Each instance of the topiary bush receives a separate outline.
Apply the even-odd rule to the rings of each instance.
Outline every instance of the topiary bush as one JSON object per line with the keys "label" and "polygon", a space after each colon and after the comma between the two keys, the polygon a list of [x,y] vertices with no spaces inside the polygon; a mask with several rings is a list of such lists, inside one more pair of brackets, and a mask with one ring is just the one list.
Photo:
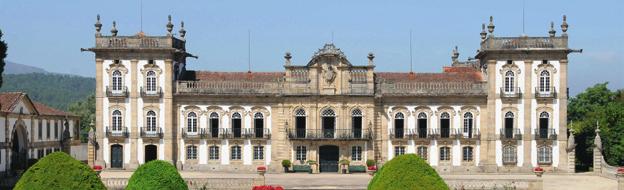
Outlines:
{"label": "topiary bush", "polygon": [[158,189],[167,189],[176,190],[189,189],[186,183],[180,175],[175,167],[171,164],[167,162],[160,160],[153,160],[142,165],[136,170],[130,178],[127,186],[126,190]]}
{"label": "topiary bush", "polygon": [[19,190],[42,189],[106,189],[106,188],[94,171],[85,164],[75,159],[63,152],[54,152],[42,158],[31,166],[22,176],[13,189]]}
{"label": "topiary bush", "polygon": [[448,186],[433,168],[428,165],[423,159],[413,154],[406,154],[394,158],[383,165],[369,183],[368,188],[370,190],[399,189],[424,190],[448,190]]}

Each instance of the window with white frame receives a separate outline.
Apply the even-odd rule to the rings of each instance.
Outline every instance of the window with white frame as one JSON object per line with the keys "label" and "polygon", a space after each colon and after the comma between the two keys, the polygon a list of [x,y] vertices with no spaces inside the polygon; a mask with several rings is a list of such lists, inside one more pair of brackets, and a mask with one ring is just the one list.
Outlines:
{"label": "window with white frame", "polygon": [[474,132],[473,125],[474,123],[473,114],[469,112],[468,112],[464,114],[464,120],[463,133],[464,137],[471,138],[472,138]]}
{"label": "window with white frame", "polygon": [[549,146],[542,146],[538,148],[538,155],[537,153],[538,160],[538,164],[551,164],[552,162],[552,148]]}
{"label": "window with white frame", "polygon": [[449,161],[451,156],[450,147],[446,147],[446,146],[444,147],[440,147],[440,161]]}
{"label": "window with white frame", "polygon": [[209,147],[209,159],[212,160],[219,160],[219,156],[220,154],[219,150],[219,146],[214,145]]}
{"label": "window with white frame", "polygon": [[405,125],[404,121],[405,117],[403,113],[399,112],[395,114],[394,121],[394,134],[393,134],[395,138],[403,138],[404,134],[404,129],[405,129],[404,125]]}
{"label": "window with white frame", "polygon": [[503,163],[506,164],[515,164],[517,161],[517,154],[516,147],[514,146],[509,145],[503,147]]}
{"label": "window with white frame", "polygon": [[450,114],[446,112],[443,112],[440,117],[440,137],[443,138],[449,138],[451,133],[450,126]]}
{"label": "window with white frame", "polygon": [[156,88],[156,73],[153,71],[148,71],[146,74],[146,92],[151,93],[156,93],[157,89]]}
{"label": "window with white frame", "polygon": [[362,117],[363,115],[361,110],[359,109],[354,109],[352,112],[352,136],[355,138],[361,138],[362,136]]}
{"label": "window with white frame", "polygon": [[253,149],[253,159],[256,160],[263,160],[264,158],[264,146],[258,145],[260,146],[254,146]]}
{"label": "window with white frame", "polygon": [[210,115],[209,126],[210,124],[210,133],[211,137],[215,138],[218,137],[219,131],[219,114],[215,112],[212,112]]}
{"label": "window with white frame", "polygon": [[241,147],[238,145],[236,145],[231,147],[231,160],[241,160],[242,156]]}
{"label": "window with white frame", "polygon": [[121,72],[118,70],[114,70],[112,74],[112,90],[115,91],[121,91],[123,89],[122,86],[123,85],[122,78],[123,80]]}
{"label": "window with white frame", "polygon": [[43,130],[42,124],[42,120],[39,120],[38,123],[38,139],[41,140],[42,140],[42,136],[43,132],[42,130]]}
{"label": "window with white frame", "polygon": [[541,70],[539,81],[539,92],[546,93],[550,92],[550,72],[543,70],[542,72]]}
{"label": "window with white frame", "polygon": [[256,112],[254,115],[254,130],[253,132],[256,138],[262,138],[264,135],[264,117],[262,113],[260,112]]}
{"label": "window with white frame", "polygon": [[463,147],[462,149],[463,157],[462,155],[463,161],[473,161],[473,147],[469,146],[465,146],[467,147]]}
{"label": "window with white frame", "polygon": [[193,160],[197,159],[197,146],[193,145],[189,145],[188,147],[187,145],[187,153],[186,155],[188,160]]}
{"label": "window with white frame", "polygon": [[396,146],[394,147],[395,151],[395,156],[397,156],[404,155],[405,153],[406,147],[404,146]]}
{"label": "window with white frame", "polygon": [[417,128],[418,138],[427,138],[427,124],[428,126],[427,118],[427,114],[423,112],[422,112],[418,114],[417,119]]}
{"label": "window with white frame", "polygon": [[296,160],[298,161],[302,161],[302,162],[306,160],[307,158],[307,147],[305,146],[297,146],[296,149]]}
{"label": "window with white frame", "polygon": [[197,114],[194,112],[189,112],[187,116],[187,132],[192,133],[196,133],[197,131]]}
{"label": "window with white frame", "polygon": [[241,137],[242,135],[242,117],[240,113],[236,112],[232,114],[231,119],[231,129],[234,136],[235,137]]}
{"label": "window with white frame", "polygon": [[150,110],[150,111],[147,112],[146,117],[146,131],[149,132],[155,132],[156,130],[156,114],[155,112]]}
{"label": "window with white frame", "polygon": [[361,161],[362,159],[362,147],[360,146],[352,146],[352,151],[351,160],[356,161]]}
{"label": "window with white frame", "polygon": [[508,71],[505,73],[504,86],[504,92],[511,93],[515,92],[514,91],[514,72],[510,71]]}
{"label": "window with white frame", "polygon": [[115,132],[120,132],[122,129],[122,115],[121,111],[117,110],[114,110],[112,113],[112,131]]}
{"label": "window with white frame", "polygon": [[417,155],[423,159],[426,160],[428,159],[428,148],[425,146],[421,146],[417,147]]}

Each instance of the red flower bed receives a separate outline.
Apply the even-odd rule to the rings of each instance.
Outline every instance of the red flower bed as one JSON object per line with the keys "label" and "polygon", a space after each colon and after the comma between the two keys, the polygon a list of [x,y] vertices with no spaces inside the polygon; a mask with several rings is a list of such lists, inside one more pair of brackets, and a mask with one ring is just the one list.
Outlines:
{"label": "red flower bed", "polygon": [[621,167],[617,169],[617,173],[622,174],[624,174],[624,167]]}
{"label": "red flower bed", "polygon": [[258,166],[257,169],[259,171],[266,171],[267,170],[266,166]]}
{"label": "red flower bed", "polygon": [[535,167],[534,170],[536,172],[542,172],[545,170],[543,168],[539,167]]}
{"label": "red flower bed", "polygon": [[93,168],[93,170],[98,171],[102,170],[102,166],[98,165],[94,165]]}
{"label": "red flower bed", "polygon": [[373,166],[369,166],[368,169],[369,170],[377,170],[377,168],[374,164]]}
{"label": "red flower bed", "polygon": [[284,188],[280,186],[275,186],[266,185],[262,186],[255,186],[251,189],[254,190],[284,190]]}

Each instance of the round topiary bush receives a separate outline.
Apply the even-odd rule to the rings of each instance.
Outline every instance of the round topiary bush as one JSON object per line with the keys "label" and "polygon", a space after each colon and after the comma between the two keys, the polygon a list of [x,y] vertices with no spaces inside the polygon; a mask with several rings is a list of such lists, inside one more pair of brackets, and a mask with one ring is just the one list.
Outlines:
{"label": "round topiary bush", "polygon": [[425,190],[448,190],[448,186],[433,168],[428,165],[423,159],[413,154],[406,154],[394,158],[383,165],[375,175],[373,179],[369,182],[368,189],[371,190],[398,189]]}
{"label": "round topiary bush", "polygon": [[160,160],[153,160],[142,165],[135,171],[129,180],[126,190],[158,189],[165,189],[178,190],[189,189],[186,183],[180,175],[175,167],[171,164],[167,162]]}
{"label": "round topiary bush", "polygon": [[17,183],[14,189],[20,190],[41,189],[106,189],[106,188],[94,171],[85,164],[75,159],[63,152],[55,152],[44,157],[33,165],[25,172]]}

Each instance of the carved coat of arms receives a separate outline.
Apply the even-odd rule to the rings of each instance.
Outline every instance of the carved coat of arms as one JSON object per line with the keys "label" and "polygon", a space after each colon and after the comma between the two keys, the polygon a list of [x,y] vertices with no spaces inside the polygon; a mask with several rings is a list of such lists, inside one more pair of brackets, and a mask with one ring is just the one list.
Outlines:
{"label": "carved coat of arms", "polygon": [[336,77],[336,73],[331,65],[327,64],[323,64],[322,66],[323,72],[323,74],[322,74],[325,81],[329,84],[331,84],[335,78]]}

